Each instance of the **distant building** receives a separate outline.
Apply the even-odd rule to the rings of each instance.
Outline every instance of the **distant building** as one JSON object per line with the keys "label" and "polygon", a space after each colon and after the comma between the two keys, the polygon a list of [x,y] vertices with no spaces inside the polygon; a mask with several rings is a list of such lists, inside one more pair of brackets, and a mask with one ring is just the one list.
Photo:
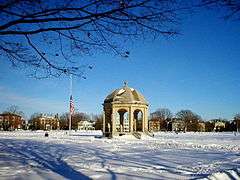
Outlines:
{"label": "distant building", "polygon": [[225,122],[221,121],[215,121],[214,124],[214,131],[219,131],[217,132],[222,131],[225,129]]}
{"label": "distant building", "polygon": [[19,115],[12,113],[4,113],[0,114],[0,129],[3,130],[11,130],[22,129],[25,122],[20,115]]}
{"label": "distant building", "polygon": [[205,132],[206,128],[205,127],[205,123],[202,121],[197,121],[186,123],[182,120],[177,118],[173,118],[172,121],[172,131],[177,131],[192,132],[190,131],[197,132]]}
{"label": "distant building", "polygon": [[160,121],[157,119],[150,119],[148,123],[149,123],[149,131],[151,131],[155,132],[160,131]]}
{"label": "distant building", "polygon": [[172,123],[172,131],[185,131],[185,122],[184,124],[183,120],[175,118],[173,118]]}
{"label": "distant building", "polygon": [[83,121],[78,122],[78,130],[95,130],[94,125],[96,124],[94,122],[90,122],[90,121],[85,120]]}
{"label": "distant building", "polygon": [[198,125],[198,131],[201,132],[205,132],[206,128],[205,127],[205,123],[203,122],[199,122]]}
{"label": "distant building", "polygon": [[156,117],[157,118],[153,118],[149,120],[149,130],[152,131],[156,132],[159,131],[167,131],[171,130],[171,120],[169,119],[167,120]]}
{"label": "distant building", "polygon": [[56,116],[52,116],[42,115],[39,117],[37,117],[30,121],[29,123],[32,128],[32,129],[39,130],[58,130],[60,126],[58,117]]}

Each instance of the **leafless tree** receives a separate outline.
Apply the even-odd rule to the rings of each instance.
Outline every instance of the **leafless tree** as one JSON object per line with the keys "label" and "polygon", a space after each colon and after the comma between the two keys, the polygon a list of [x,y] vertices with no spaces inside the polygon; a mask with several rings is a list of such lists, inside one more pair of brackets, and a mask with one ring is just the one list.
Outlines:
{"label": "leafless tree", "polygon": [[183,110],[179,111],[176,115],[176,117],[182,120],[184,124],[185,130],[186,131],[197,131],[198,129],[198,124],[200,119],[201,121],[201,117],[195,113],[194,113],[190,110]]}
{"label": "leafless tree", "polygon": [[171,120],[173,115],[169,109],[167,108],[160,108],[155,111],[156,112],[151,113],[151,121],[157,126],[159,126],[159,130],[167,130],[169,129],[168,124],[169,124]]}
{"label": "leafless tree", "polygon": [[65,130],[67,130],[69,127],[69,123],[68,125],[69,121],[69,113],[64,113],[60,116],[59,120],[61,121],[59,121],[60,125],[60,129]]}
{"label": "leafless tree", "polygon": [[[88,121],[90,120],[90,116],[88,114],[81,112],[77,112],[72,116],[71,127],[73,129],[77,129],[78,127],[78,123],[81,121]],[[69,117],[69,113],[65,113],[61,115],[60,118],[60,128],[63,129],[68,129]]]}
{"label": "leafless tree", "polygon": [[83,72],[87,69],[92,69],[92,65],[81,60],[79,56],[91,55],[98,52],[111,52],[122,57],[128,57],[130,53],[128,49],[124,46],[127,41],[142,38],[155,38],[162,35],[168,37],[177,34],[178,17],[178,13],[184,10],[183,6],[179,5],[182,1],[167,0],[84,0],[49,1],[37,0],[3,0],[0,4],[0,55],[11,61],[12,65],[19,67],[23,66],[31,70],[32,75],[39,78],[58,76],[65,74],[72,74],[84,78]]}
{"label": "leafless tree", "polygon": [[24,116],[24,112],[20,110],[20,108],[16,105],[12,105],[10,106],[6,109],[7,110],[3,112],[6,113],[10,113],[22,116],[23,117]]}
{"label": "leafless tree", "polygon": [[236,119],[240,120],[240,113],[237,113],[234,117],[234,119]]}
{"label": "leafless tree", "polygon": [[199,4],[197,5],[200,7],[207,7],[212,9],[216,9],[219,10],[224,11],[225,15],[224,16],[225,19],[231,19],[240,20],[240,1],[238,0],[201,0]]}
{"label": "leafless tree", "polygon": [[103,128],[103,115],[101,114],[97,115],[96,114],[93,118],[95,122],[95,130],[102,130]]}
{"label": "leafless tree", "polygon": [[214,131],[214,125],[215,127],[214,122],[210,121],[206,121],[208,122],[205,122],[205,132],[210,132]]}
{"label": "leafless tree", "polygon": [[171,112],[168,108],[160,108],[158,109],[150,115],[154,118],[158,118],[162,120],[170,120],[172,117],[173,116]]}
{"label": "leafless tree", "polygon": [[238,113],[234,116],[234,120],[236,125],[236,129],[239,133],[240,129],[240,113]]}

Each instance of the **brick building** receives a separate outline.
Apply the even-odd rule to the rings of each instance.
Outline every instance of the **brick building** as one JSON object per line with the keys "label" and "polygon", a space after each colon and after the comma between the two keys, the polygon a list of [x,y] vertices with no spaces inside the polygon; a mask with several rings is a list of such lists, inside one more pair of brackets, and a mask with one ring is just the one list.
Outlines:
{"label": "brick building", "polygon": [[16,114],[10,113],[4,113],[0,114],[0,129],[3,130],[11,130],[22,129],[25,123],[21,116]]}
{"label": "brick building", "polygon": [[160,131],[160,121],[157,119],[150,119],[149,122],[149,131],[151,131],[155,132]]}

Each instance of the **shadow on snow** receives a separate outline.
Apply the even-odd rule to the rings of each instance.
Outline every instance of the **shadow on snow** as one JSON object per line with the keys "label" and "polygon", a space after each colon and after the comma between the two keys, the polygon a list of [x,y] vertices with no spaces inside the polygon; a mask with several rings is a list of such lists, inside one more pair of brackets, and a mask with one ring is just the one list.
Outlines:
{"label": "shadow on snow", "polygon": [[[148,151],[144,144],[134,144],[139,147],[134,150],[129,149],[131,144],[128,145],[119,143],[116,145],[120,148],[113,150],[114,144],[104,144],[108,147],[103,148],[99,145],[89,143],[87,144],[83,143],[79,144],[59,144],[42,142],[27,140],[19,140],[1,139],[0,144],[0,149],[4,154],[4,152],[12,154],[16,161],[18,161],[22,164],[31,166],[31,162],[35,162],[38,166],[37,169],[49,170],[58,174],[67,179],[90,179],[89,177],[78,171],[77,171],[75,166],[80,166],[81,169],[87,169],[81,166],[83,163],[88,164],[97,164],[99,168],[90,169],[98,174],[108,175],[109,179],[115,180],[120,175],[129,178],[166,179],[186,178],[195,179],[206,177],[210,174],[214,172],[214,168],[209,172],[199,172],[192,167],[195,163],[199,161],[201,162],[204,156],[209,162],[214,161],[219,161],[221,156],[224,163],[224,159],[235,155],[234,153],[226,154],[223,159],[222,153],[213,151],[209,152],[183,149],[163,149],[168,151],[162,151],[159,149],[154,150],[150,149]],[[71,166],[64,161],[63,157],[73,156],[71,155],[79,157],[73,160],[73,166]],[[235,167],[239,166],[239,162],[232,163],[231,161],[227,163],[225,168],[223,163],[222,165],[223,170],[226,169],[229,163],[231,167]],[[9,161],[9,156],[5,159],[1,159],[4,161]],[[119,171],[119,167],[125,169],[125,171]],[[99,169],[104,169],[105,171],[99,171]],[[93,159],[87,157],[87,156],[94,157]]]}
{"label": "shadow on snow", "polygon": [[[18,161],[20,164],[25,165],[31,166],[39,168],[43,170],[49,170],[67,179],[82,179],[84,180],[91,179],[80,172],[75,170],[65,162],[62,159],[62,155],[66,152],[66,148],[65,147],[61,145],[57,145],[34,141],[28,140],[19,140],[1,139],[0,143],[1,151],[2,153],[6,152],[12,156],[14,161]],[[4,159],[0,157],[0,160],[7,161],[9,161],[9,157],[8,157]],[[40,173],[38,172],[38,174],[42,174]]]}

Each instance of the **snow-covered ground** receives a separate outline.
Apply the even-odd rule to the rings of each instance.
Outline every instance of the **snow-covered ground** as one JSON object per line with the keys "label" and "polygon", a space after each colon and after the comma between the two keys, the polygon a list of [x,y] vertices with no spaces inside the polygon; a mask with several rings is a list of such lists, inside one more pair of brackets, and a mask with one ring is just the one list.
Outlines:
{"label": "snow-covered ground", "polygon": [[235,135],[232,133],[181,133],[177,134],[173,133],[156,133],[154,138],[145,138],[142,140],[121,138],[123,139],[114,139],[98,138],[102,135],[100,131],[81,131],[68,133],[63,131],[53,131],[49,132],[49,137],[44,137],[45,132],[41,131],[32,132],[28,131],[18,131],[14,132],[0,132],[0,179],[84,179],[166,179],[196,179],[200,178],[213,179],[240,179],[240,134]]}

